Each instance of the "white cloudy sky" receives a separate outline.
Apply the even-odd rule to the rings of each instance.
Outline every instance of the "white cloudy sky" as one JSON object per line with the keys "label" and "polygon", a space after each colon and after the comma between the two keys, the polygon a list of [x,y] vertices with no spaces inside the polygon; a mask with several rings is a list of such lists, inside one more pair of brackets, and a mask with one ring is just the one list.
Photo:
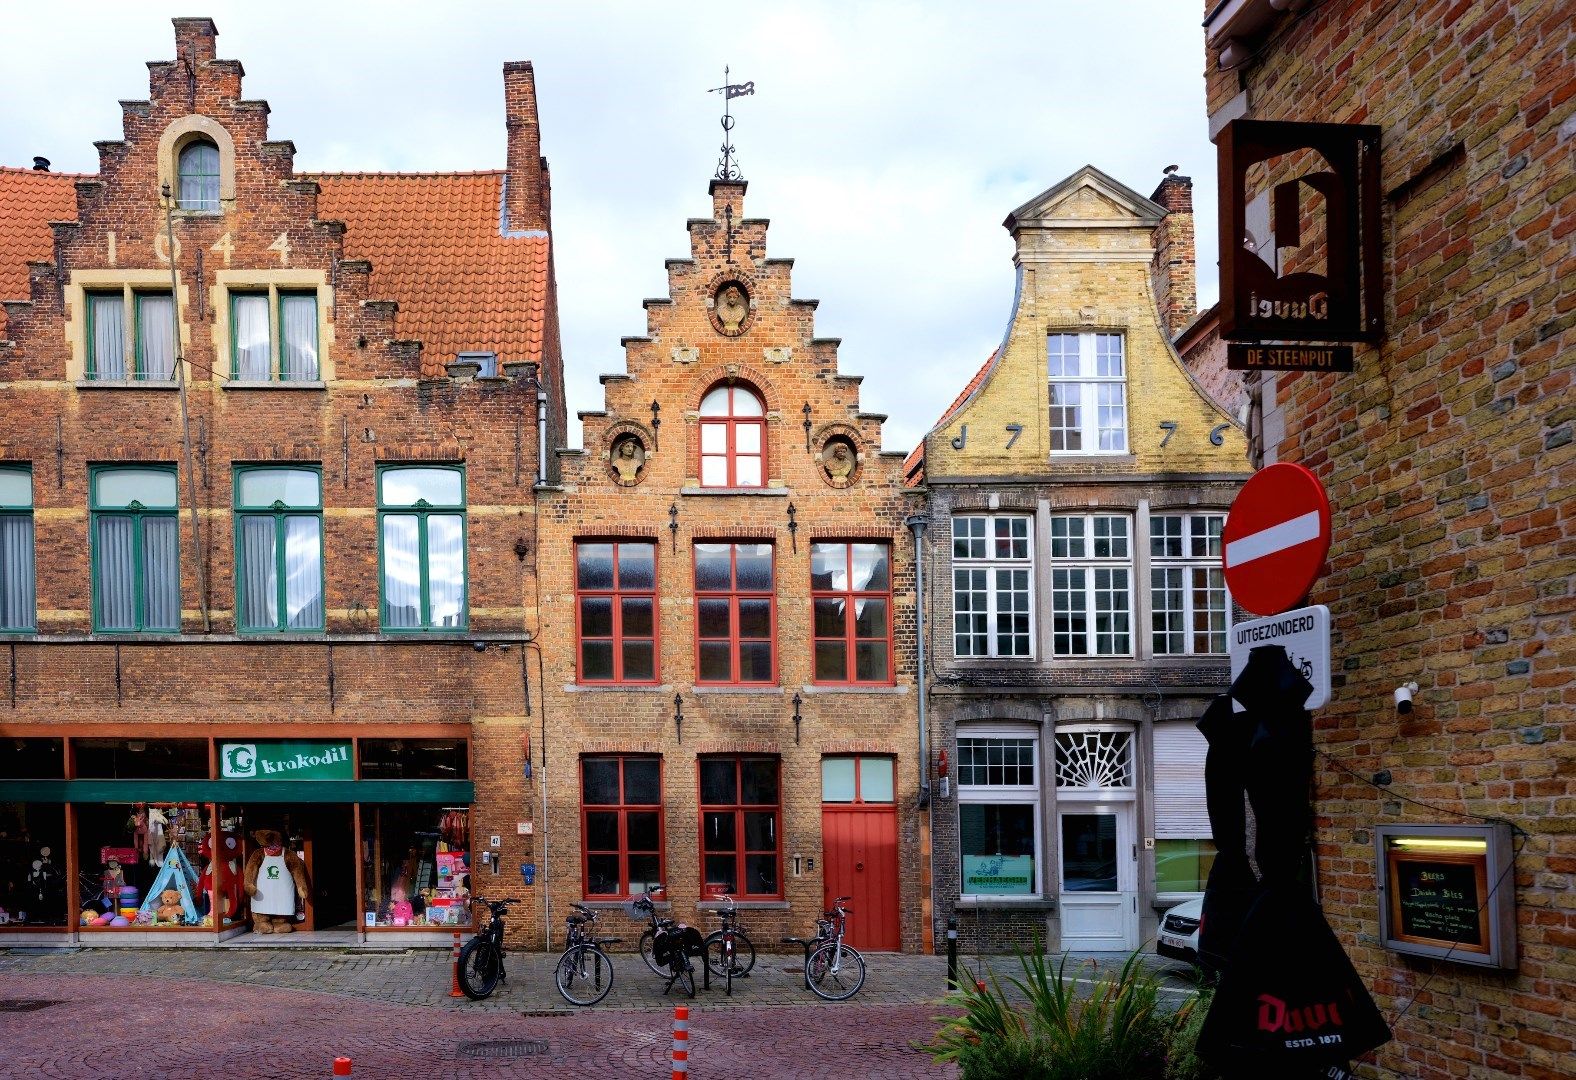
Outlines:
{"label": "white cloudy sky", "polygon": [[842,338],[841,370],[865,375],[864,407],[888,414],[885,448],[910,448],[1001,338],[1012,295],[1011,241],[999,224],[1010,210],[1088,162],[1147,195],[1170,163],[1195,179],[1202,304],[1215,299],[1214,162],[1203,106],[1201,4],[1193,0],[1103,0],[714,3],[445,3],[141,2],[8,5],[0,82],[0,164],[27,165],[39,153],[65,171],[96,171],[94,140],[120,136],[118,100],[147,96],[146,60],[173,56],[170,15],[210,14],[220,28],[219,55],[245,63],[247,96],[270,101],[272,136],[294,140],[301,170],[496,169],[505,158],[500,65],[511,58],[535,61],[545,153],[552,164],[557,265],[571,412],[600,407],[599,372],[623,370],[620,337],[645,332],[641,298],[666,294],[663,259],[687,254],[686,218],[710,213],[706,189],[720,144],[718,87],[725,63],[758,94],[735,102],[735,144],[749,188],[748,213],[771,218],[770,253],[795,258],[795,295],[820,300],[817,333]]}

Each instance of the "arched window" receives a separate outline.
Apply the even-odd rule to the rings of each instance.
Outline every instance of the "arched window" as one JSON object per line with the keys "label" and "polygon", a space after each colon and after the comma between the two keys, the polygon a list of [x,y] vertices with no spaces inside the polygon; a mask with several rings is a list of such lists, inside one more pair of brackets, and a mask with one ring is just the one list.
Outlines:
{"label": "arched window", "polygon": [[729,384],[716,386],[703,399],[700,406],[701,452],[700,480],[703,487],[762,487],[765,481],[764,428],[764,404],[752,390],[740,385]]}
{"label": "arched window", "polygon": [[206,138],[194,139],[180,150],[178,161],[178,205],[182,210],[205,211],[219,211],[220,173],[220,157],[218,147]]}

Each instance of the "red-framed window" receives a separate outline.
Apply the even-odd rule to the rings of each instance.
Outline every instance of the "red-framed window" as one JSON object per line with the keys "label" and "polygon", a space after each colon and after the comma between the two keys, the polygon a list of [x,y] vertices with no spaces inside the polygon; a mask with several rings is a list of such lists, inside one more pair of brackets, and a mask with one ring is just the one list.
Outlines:
{"label": "red-framed window", "polygon": [[780,813],[780,759],[773,756],[722,755],[699,758],[700,784],[702,897],[726,894],[735,898],[772,899],[781,898]]}
{"label": "red-framed window", "polygon": [[765,429],[765,412],[763,400],[748,387],[735,383],[717,385],[705,395],[700,406],[700,479],[702,487],[744,488],[764,486],[766,481]]}
{"label": "red-framed window", "polygon": [[883,543],[839,542],[812,543],[811,558],[815,683],[893,683],[892,659],[892,598],[890,546]]}
{"label": "red-framed window", "polygon": [[776,682],[775,649],[775,609],[773,549],[770,543],[706,542],[695,544],[695,584],[697,640],[697,682],[715,684],[768,684]]}
{"label": "red-framed window", "polygon": [[661,790],[661,758],[656,756],[615,755],[590,755],[581,758],[583,863],[584,895],[588,898],[622,899],[643,893],[663,880],[663,812]]}
{"label": "red-framed window", "polygon": [[578,652],[577,681],[583,683],[653,683],[657,682],[656,577],[656,544],[644,541],[620,542],[581,542],[576,544],[576,609]]}

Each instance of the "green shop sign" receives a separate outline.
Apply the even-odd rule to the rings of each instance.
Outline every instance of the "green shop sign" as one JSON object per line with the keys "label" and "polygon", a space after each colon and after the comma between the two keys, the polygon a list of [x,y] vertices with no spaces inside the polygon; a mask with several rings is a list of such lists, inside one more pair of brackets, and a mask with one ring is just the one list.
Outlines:
{"label": "green shop sign", "polygon": [[1033,856],[965,856],[963,858],[963,893],[968,894],[1030,894],[1033,886]]}
{"label": "green shop sign", "polygon": [[284,741],[228,742],[220,744],[220,777],[229,780],[354,780],[354,766],[350,740],[325,740],[321,741]]}

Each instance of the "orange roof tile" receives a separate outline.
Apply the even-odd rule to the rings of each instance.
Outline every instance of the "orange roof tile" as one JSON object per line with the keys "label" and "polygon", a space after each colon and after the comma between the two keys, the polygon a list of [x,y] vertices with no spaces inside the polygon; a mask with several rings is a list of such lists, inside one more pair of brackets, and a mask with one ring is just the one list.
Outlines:
{"label": "orange roof tile", "polygon": [[[934,431],[945,425],[982,385],[1002,350],[1000,348],[991,354],[965,387],[942,414],[930,430]],[[924,444],[922,440],[907,457],[904,463],[904,474],[907,486],[915,486],[923,480]]]}
{"label": "orange roof tile", "polygon": [[[31,169],[0,166],[0,300],[25,300],[31,297],[27,262],[49,260],[53,255],[53,236],[47,222],[57,220],[74,220],[76,216],[75,181],[80,177],[76,174],[44,172]],[[6,323],[4,310],[0,307],[0,338],[4,338]]]}
{"label": "orange roof tile", "polygon": [[397,301],[396,329],[402,338],[422,341],[422,375],[435,378],[461,351],[495,352],[502,362],[541,361],[547,331],[550,240],[545,232],[501,233],[504,172],[437,173],[341,173],[310,176],[321,184],[318,218],[346,222],[345,256],[370,260],[372,297]]}

